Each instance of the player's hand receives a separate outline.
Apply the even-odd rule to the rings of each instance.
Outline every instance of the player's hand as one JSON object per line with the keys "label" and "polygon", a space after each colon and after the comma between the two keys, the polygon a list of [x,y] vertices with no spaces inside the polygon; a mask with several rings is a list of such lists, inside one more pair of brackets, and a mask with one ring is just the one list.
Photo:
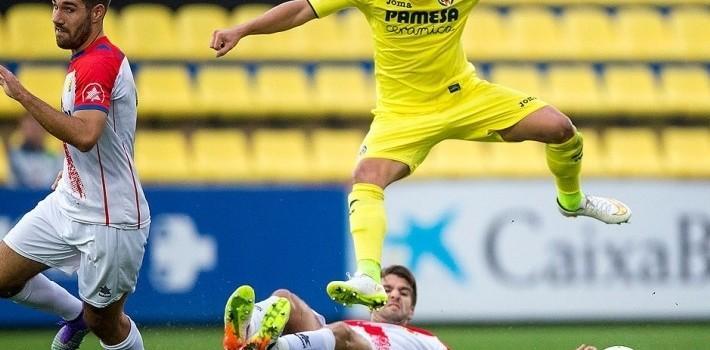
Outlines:
{"label": "player's hand", "polygon": [[18,100],[21,95],[26,91],[14,74],[4,67],[5,66],[0,65],[0,84],[3,88],[6,94],[11,98]]}
{"label": "player's hand", "polygon": [[233,48],[234,48],[239,41],[242,37],[237,27],[233,28],[217,30],[213,31],[212,39],[210,47],[216,51],[216,57],[222,57]]}
{"label": "player's hand", "polygon": [[575,350],[597,350],[597,348],[595,346],[582,344]]}

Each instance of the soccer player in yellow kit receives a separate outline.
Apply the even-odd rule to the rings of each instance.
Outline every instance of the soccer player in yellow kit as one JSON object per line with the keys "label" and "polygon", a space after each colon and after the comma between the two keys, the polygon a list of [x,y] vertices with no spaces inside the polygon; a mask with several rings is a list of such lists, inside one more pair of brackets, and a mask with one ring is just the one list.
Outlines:
{"label": "soccer player in yellow kit", "polygon": [[478,0],[291,0],[275,7],[251,21],[213,33],[211,45],[219,57],[227,53],[245,36],[278,32],[299,26],[313,19],[326,16],[346,7],[357,7],[365,16],[371,28],[373,41],[377,99],[373,121],[360,151],[360,159],[354,172],[352,191],[349,196],[350,224],[357,261],[357,272],[347,281],[333,281],[327,287],[328,294],[339,303],[364,305],[375,309],[386,302],[386,294],[380,283],[380,264],[386,228],[384,188],[411,173],[419,166],[433,146],[445,139],[509,142],[532,140],[545,143],[547,163],[555,178],[558,208],[564,216],[589,216],[609,224],[627,223],[631,215],[629,207],[614,199],[585,195],[580,186],[583,139],[566,115],[536,97],[477,78],[474,66],[467,61],[462,45],[461,36],[469,14]]}

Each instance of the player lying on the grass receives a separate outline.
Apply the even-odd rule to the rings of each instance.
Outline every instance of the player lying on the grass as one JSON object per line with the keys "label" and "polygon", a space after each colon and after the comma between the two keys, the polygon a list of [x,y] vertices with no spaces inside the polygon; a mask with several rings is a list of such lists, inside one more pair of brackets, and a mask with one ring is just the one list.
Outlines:
{"label": "player lying on the grass", "polygon": [[447,348],[437,337],[427,331],[409,326],[417,300],[416,280],[410,271],[403,266],[395,265],[384,268],[382,281],[389,299],[383,308],[371,312],[371,321],[355,320],[326,324],[324,318],[296,295],[284,289],[275,291],[271,297],[258,303],[254,303],[254,290],[249,286],[240,286],[229,298],[225,308],[225,323],[224,350],[385,350],[446,350]]}

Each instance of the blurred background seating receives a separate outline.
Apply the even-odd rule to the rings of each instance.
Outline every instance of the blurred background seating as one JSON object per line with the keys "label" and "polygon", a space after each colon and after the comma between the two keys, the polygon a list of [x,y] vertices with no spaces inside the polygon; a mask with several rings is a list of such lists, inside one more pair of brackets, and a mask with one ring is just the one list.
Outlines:
{"label": "blurred background seating", "polygon": [[[269,9],[270,4],[226,2],[222,4],[186,3],[182,5],[118,1],[105,20],[105,33],[129,55],[139,91],[139,138],[136,146],[138,169],[147,182],[289,182],[346,181],[357,155],[360,141],[368,126],[376,98],[371,59],[372,43],[367,23],[359,12],[348,10],[279,35],[247,37],[227,58],[216,60],[208,45],[212,30],[248,20]],[[702,156],[710,136],[710,9],[705,0],[546,0],[542,1],[496,0],[479,4],[472,13],[463,38],[467,54],[483,78],[528,92],[556,105],[586,131],[585,176],[623,176],[708,177],[707,156]],[[46,3],[24,2],[0,5],[0,62],[8,65],[31,91],[57,108],[69,54],[56,48],[50,18],[51,8]],[[451,140],[435,148],[417,177],[514,176],[548,176],[539,145],[469,145]],[[0,95],[0,134],[6,142],[23,109],[6,97]],[[2,172],[8,157],[0,158],[0,182],[7,181]],[[698,154],[703,161],[687,162],[687,154]]]}

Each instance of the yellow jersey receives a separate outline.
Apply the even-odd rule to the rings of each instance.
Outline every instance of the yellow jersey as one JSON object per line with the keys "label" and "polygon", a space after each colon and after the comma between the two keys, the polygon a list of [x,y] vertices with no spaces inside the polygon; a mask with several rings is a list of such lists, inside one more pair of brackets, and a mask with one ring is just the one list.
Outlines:
{"label": "yellow jersey", "polygon": [[458,82],[475,72],[474,66],[467,61],[461,42],[461,36],[471,10],[479,0],[308,0],[317,16],[324,17],[345,7],[357,7],[365,16],[371,28],[374,45],[374,56],[377,97],[377,110],[401,113],[421,112],[436,109],[449,95],[460,89]]}

